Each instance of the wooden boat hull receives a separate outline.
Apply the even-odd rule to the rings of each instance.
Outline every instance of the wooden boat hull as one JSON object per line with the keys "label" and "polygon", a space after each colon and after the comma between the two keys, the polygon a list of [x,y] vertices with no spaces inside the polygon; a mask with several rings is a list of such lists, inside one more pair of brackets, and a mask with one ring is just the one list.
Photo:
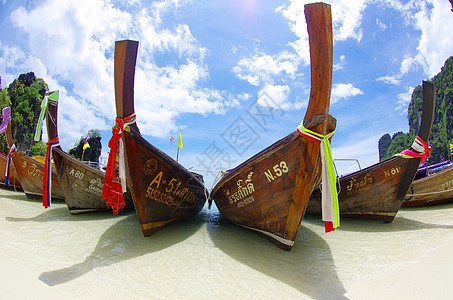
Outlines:
{"label": "wooden boat hull", "polygon": [[411,186],[402,205],[404,207],[421,206],[445,203],[453,201],[453,166],[431,175],[414,181]]}
{"label": "wooden boat hull", "polygon": [[[369,167],[340,178],[339,181],[340,185],[338,198],[339,200],[339,209],[341,217],[354,217],[381,220],[385,222],[392,222],[402,204],[403,200],[411,182],[417,171],[418,164],[414,164],[411,160],[420,160],[418,159],[410,159],[399,157],[393,157]],[[307,208],[307,213],[317,215],[321,215],[321,191],[319,187],[311,195]],[[412,178],[409,180],[404,180],[407,178]]]}
{"label": "wooden boat hull", "polygon": [[9,184],[7,187],[5,184],[5,173],[7,162],[7,157],[0,153],[0,187],[5,188],[21,191],[23,191],[15,169],[13,161],[10,169],[9,180]]}
{"label": "wooden boat hull", "polygon": [[127,184],[130,189],[135,208],[144,236],[149,236],[162,228],[179,220],[188,217],[198,214],[203,207],[208,197],[208,192],[202,183],[196,177],[167,155],[149,143],[138,133],[133,129],[124,130],[123,136],[125,155]]}
{"label": "wooden boat hull", "polygon": [[[42,192],[44,169],[44,165],[41,163],[28,156],[22,152],[16,151],[12,157],[13,162],[23,190],[26,195],[28,199],[42,199]],[[56,171],[52,169],[51,177],[52,175],[51,198],[54,200],[64,200],[64,195],[60,185]]]}
{"label": "wooden boat hull", "polygon": [[307,143],[305,138],[294,132],[227,173],[213,190],[210,196],[223,216],[238,225],[257,231],[265,236],[280,248],[288,250],[292,247],[305,211],[308,200],[314,186],[320,183],[320,174],[318,168],[318,156],[312,161],[307,161],[303,159],[309,152],[316,151],[313,146],[320,147],[312,142]]}
{"label": "wooden boat hull", "polygon": [[[102,192],[105,176],[103,172],[85,164],[69,155],[59,148],[56,147],[51,150],[61,188],[64,194],[64,199],[68,207],[71,214],[77,214],[96,211],[111,211],[111,208],[106,205],[105,200],[102,199]],[[133,204],[130,192],[124,194],[124,198],[126,205],[123,209],[128,210],[133,209]]]}

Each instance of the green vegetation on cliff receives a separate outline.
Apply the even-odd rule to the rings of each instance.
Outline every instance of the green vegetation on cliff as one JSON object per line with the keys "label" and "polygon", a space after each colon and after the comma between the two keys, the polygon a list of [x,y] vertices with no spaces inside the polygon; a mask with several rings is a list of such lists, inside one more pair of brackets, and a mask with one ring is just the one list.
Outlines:
{"label": "green vegetation on cliff", "polygon": [[[437,86],[435,115],[432,130],[429,141],[433,149],[428,162],[431,164],[450,159],[450,151],[449,144],[453,142],[453,56],[447,59],[440,72],[430,80]],[[414,90],[408,110],[409,134],[400,132],[393,135],[389,143],[389,134],[383,135],[379,141],[379,156],[380,160],[386,159],[403,150],[409,148],[414,140],[419,129],[423,104],[423,93],[422,86],[418,85]]]}
{"label": "green vegetation on cliff", "polygon": [[[41,78],[37,78],[32,71],[26,74],[22,74],[6,88],[2,89],[0,76],[0,108],[11,106],[11,128],[14,143],[18,150],[25,152],[29,156],[41,155],[45,156],[47,147],[42,141],[34,142],[34,136],[41,108],[41,103],[46,93],[49,89],[46,83]],[[90,132],[90,138],[89,142],[90,148],[86,149],[82,159],[85,161],[98,162],[101,152],[100,131],[92,129]],[[72,155],[80,159],[82,156],[85,137],[81,137],[80,141],[68,152]],[[0,136],[0,151],[6,155],[8,153],[5,133]]]}

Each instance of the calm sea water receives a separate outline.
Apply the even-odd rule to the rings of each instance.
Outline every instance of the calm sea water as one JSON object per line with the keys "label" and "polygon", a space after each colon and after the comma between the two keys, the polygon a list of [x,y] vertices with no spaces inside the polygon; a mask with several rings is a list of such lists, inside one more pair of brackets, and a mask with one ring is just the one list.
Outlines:
{"label": "calm sea water", "polygon": [[232,298],[263,299],[275,298],[294,299],[343,299],[347,285],[360,278],[397,270],[410,263],[415,262],[446,241],[453,239],[453,204],[422,208],[402,209],[392,224],[366,220],[342,219],[340,228],[331,233],[324,233],[320,217],[305,216],[294,247],[290,252],[280,250],[262,236],[233,224],[224,219],[215,208],[211,210],[203,209],[199,215],[170,226],[149,237],[143,238],[135,212],[114,216],[109,213],[96,213],[71,216],[63,202],[54,202],[49,209],[44,209],[39,201],[28,200],[23,193],[0,189],[0,254],[7,255],[26,267],[39,280],[57,291],[64,291],[76,298],[98,298],[104,296],[111,298],[181,299],[185,298],[198,299]]}

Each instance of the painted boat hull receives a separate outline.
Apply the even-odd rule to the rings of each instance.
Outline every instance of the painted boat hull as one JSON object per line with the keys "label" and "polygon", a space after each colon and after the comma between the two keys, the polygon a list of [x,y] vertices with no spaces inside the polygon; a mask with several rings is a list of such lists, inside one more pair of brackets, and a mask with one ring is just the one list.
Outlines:
{"label": "painted boat hull", "polygon": [[[294,132],[258,154],[253,158],[227,173],[216,186],[211,193],[211,197],[222,215],[229,220],[239,225],[256,231],[262,234],[280,248],[290,250],[294,243],[301,222],[304,215],[307,203],[314,186],[320,183],[320,174],[318,168],[319,145],[312,142],[307,143],[305,138]],[[316,153],[314,160],[305,160],[306,155],[310,156],[312,152]]]}
{"label": "painted boat hull", "polygon": [[[98,211],[111,211],[111,208],[106,205],[105,200],[102,199],[102,190],[105,177],[104,173],[97,169],[87,165],[80,161],[70,156],[59,148],[52,148],[53,159],[61,188],[64,194],[65,201],[71,214],[77,214]],[[126,205],[123,209],[128,210],[133,209],[133,203],[130,193],[125,193],[124,198]]]}
{"label": "painted boat hull", "polygon": [[164,227],[185,218],[198,214],[203,207],[208,197],[208,192],[201,181],[189,171],[160,150],[149,143],[138,133],[131,129],[130,131],[124,130],[123,137],[125,152],[127,185],[130,189],[135,208],[140,224],[144,236],[149,236]]}
{"label": "painted boat hull", "polygon": [[[43,181],[44,169],[44,165],[36,160],[17,150],[12,157],[13,162],[23,190],[26,195],[28,199],[42,199]],[[64,195],[60,185],[56,171],[52,168],[51,174],[52,178],[51,192],[51,196],[52,200],[64,200]]]}
{"label": "painted boat hull", "polygon": [[[413,178],[418,168],[418,164],[415,164],[411,161],[420,159],[409,159],[398,157],[391,158],[369,167],[345,176],[339,179],[340,186],[338,194],[340,217],[351,217],[381,220],[385,222],[392,222],[402,204],[403,200],[411,182],[407,183],[405,179],[409,177]],[[317,215],[321,215],[321,191],[319,187],[311,195],[307,209],[307,213]]]}
{"label": "painted boat hull", "polygon": [[403,202],[402,206],[405,207],[421,206],[438,204],[452,202],[453,200],[453,166],[436,173],[414,181],[411,186]]}

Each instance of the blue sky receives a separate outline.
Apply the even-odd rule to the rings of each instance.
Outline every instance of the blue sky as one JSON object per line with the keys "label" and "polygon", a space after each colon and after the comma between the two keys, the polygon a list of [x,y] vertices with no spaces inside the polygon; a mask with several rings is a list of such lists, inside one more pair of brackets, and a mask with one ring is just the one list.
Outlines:
{"label": "blue sky", "polygon": [[[188,168],[216,171],[231,168],[294,130],[305,114],[310,88],[309,51],[303,5],[310,1],[259,1],[255,0],[183,1],[117,1],[95,0],[65,1],[58,0],[38,1],[19,1],[1,0],[0,5],[0,74],[4,88],[22,73],[33,71],[37,77],[43,78],[51,90],[60,89],[59,118],[59,134],[63,149],[67,150],[90,129],[99,129],[102,135],[103,157],[107,157],[107,146],[115,116],[113,78],[113,53],[115,40],[132,39],[140,41],[135,79],[135,104],[139,128],[147,140],[170,154],[170,135],[176,139],[172,146],[172,157],[176,156],[178,134],[181,129],[184,148],[180,150],[179,161]],[[330,113],[339,121],[332,143],[334,158],[358,158],[362,167],[378,162],[377,141],[384,133],[408,132],[407,109],[414,87],[438,73],[446,59],[453,54],[453,40],[450,32],[453,27],[453,13],[448,0],[408,1],[363,0],[353,1],[331,1],[334,29],[334,70]],[[209,189],[216,173],[204,173]],[[256,112],[261,112],[264,118],[258,118]]]}

